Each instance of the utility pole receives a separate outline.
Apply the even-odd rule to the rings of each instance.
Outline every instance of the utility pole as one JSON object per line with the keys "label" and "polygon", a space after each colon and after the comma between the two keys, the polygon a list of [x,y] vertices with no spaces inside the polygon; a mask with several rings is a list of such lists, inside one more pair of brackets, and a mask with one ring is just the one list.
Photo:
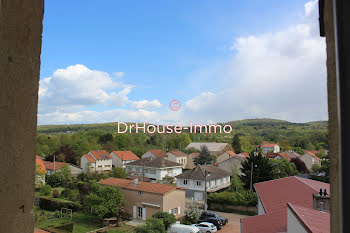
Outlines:
{"label": "utility pole", "polygon": [[253,162],[251,162],[251,171],[250,184],[250,190],[252,193],[252,186],[253,172]]}
{"label": "utility pole", "polygon": [[55,168],[55,154],[54,157],[54,169],[53,173],[55,173],[56,169]]}
{"label": "utility pole", "polygon": [[205,171],[205,203],[204,210],[207,211],[207,171]]}

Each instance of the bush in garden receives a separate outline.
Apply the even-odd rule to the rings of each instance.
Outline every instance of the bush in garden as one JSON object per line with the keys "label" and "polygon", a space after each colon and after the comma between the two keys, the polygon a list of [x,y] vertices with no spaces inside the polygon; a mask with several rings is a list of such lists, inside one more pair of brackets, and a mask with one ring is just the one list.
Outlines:
{"label": "bush in garden", "polygon": [[58,189],[54,189],[53,192],[53,197],[55,198],[59,198],[60,197],[60,193]]}
{"label": "bush in garden", "polygon": [[197,205],[193,203],[191,204],[190,204],[188,208],[185,211],[186,220],[190,222],[192,224],[197,223],[199,219],[200,215],[200,212]]}
{"label": "bush in garden", "polygon": [[137,233],[165,233],[166,231],[164,224],[162,220],[151,217],[152,218],[147,219],[145,223],[147,224],[140,226],[139,226],[135,228],[134,232]]}
{"label": "bush in garden", "polygon": [[44,196],[49,196],[51,193],[52,189],[50,185],[45,185],[41,187],[40,190],[40,194],[42,194]]}
{"label": "bush in garden", "polygon": [[68,189],[64,189],[61,193],[60,196],[64,198],[72,199],[73,198],[73,194],[72,190]]}
{"label": "bush in garden", "polygon": [[160,212],[162,211],[158,212],[152,215],[152,218],[154,218],[162,220],[164,224],[166,230],[167,229],[168,229],[170,225],[176,222],[176,219],[174,215],[167,212]]}

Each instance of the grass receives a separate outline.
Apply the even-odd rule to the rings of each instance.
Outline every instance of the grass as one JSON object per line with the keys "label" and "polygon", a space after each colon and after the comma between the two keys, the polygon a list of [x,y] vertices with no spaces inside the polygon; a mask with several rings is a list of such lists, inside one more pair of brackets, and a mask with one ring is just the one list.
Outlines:
{"label": "grass", "polygon": [[109,233],[130,233],[134,232],[134,227],[127,225],[124,224],[123,226],[113,229],[110,229],[106,232]]}
{"label": "grass", "polygon": [[[74,224],[73,233],[85,233],[99,228],[102,227],[102,222],[97,220],[96,216],[91,215],[86,213],[76,212],[74,213],[73,214],[72,221]],[[55,218],[51,220],[36,221],[35,223],[35,227],[42,229],[59,224],[66,223],[71,221],[69,217],[65,217],[63,218]],[[37,208],[33,211],[41,211],[45,213],[46,214],[52,213],[53,212],[42,210]]]}

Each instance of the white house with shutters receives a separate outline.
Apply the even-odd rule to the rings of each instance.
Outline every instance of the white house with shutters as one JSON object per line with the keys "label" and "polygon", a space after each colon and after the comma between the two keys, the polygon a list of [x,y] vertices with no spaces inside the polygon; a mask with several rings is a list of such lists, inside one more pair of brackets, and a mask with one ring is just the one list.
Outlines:
{"label": "white house with shutters", "polygon": [[[197,165],[196,168],[187,171],[177,176],[176,175],[177,182],[177,186],[186,188],[186,198],[191,199],[195,202],[199,201],[203,201],[205,197],[205,179],[207,182],[207,192],[214,192],[226,188],[230,186],[230,177],[231,173],[224,170],[213,165]],[[207,174],[206,180],[205,178],[205,174]]]}
{"label": "white house with shutters", "polygon": [[110,154],[105,150],[99,150],[97,151],[91,151],[87,154],[83,155],[81,158],[81,167],[83,170],[83,172],[107,172],[112,170],[112,158]]}

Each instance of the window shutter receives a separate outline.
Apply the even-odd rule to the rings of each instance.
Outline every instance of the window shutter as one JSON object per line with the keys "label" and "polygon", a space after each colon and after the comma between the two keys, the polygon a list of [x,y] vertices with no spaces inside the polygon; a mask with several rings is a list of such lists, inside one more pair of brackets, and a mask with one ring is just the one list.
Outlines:
{"label": "window shutter", "polygon": [[178,213],[180,216],[180,205],[178,208]]}
{"label": "window shutter", "polygon": [[136,218],[136,206],[133,206],[133,218]]}
{"label": "window shutter", "polygon": [[145,220],[146,220],[146,208],[143,208],[142,219]]}
{"label": "window shutter", "polygon": [[171,210],[170,208],[168,212],[171,214]]}

